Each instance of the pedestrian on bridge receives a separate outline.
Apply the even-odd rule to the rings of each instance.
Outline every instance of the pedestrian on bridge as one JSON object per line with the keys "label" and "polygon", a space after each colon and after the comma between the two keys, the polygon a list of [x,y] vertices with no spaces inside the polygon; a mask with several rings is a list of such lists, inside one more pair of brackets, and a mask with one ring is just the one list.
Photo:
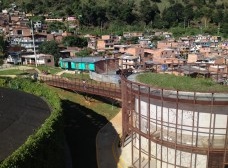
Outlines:
{"label": "pedestrian on bridge", "polygon": [[83,87],[85,91],[86,89],[86,80],[83,80]]}

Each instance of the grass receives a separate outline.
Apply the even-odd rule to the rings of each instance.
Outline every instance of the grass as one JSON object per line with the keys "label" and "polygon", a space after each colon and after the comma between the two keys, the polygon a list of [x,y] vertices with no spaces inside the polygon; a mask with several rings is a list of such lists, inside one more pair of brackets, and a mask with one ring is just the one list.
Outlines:
{"label": "grass", "polygon": [[[15,66],[9,69],[3,69],[0,71],[0,75],[24,75],[28,74],[35,73],[35,69],[36,67],[34,66],[26,66],[31,68],[29,69],[25,68],[24,71],[22,67],[22,69],[19,69],[20,66]],[[37,70],[38,68],[41,72],[44,71],[49,72],[51,74],[55,74],[59,72],[64,71],[58,67],[51,67],[40,65],[38,67],[37,65]]]}
{"label": "grass", "polygon": [[25,75],[29,74],[26,70],[12,69],[6,69],[8,70],[4,70],[0,71],[0,75]]}
{"label": "grass", "polygon": [[19,70],[14,69],[10,69],[8,70],[4,70],[0,71],[0,75],[19,75],[24,72]]}
{"label": "grass", "polygon": [[137,79],[139,82],[151,85],[155,87],[158,87],[166,89],[170,89],[186,91],[190,91],[207,92],[228,92],[228,88],[227,86],[218,84],[210,79],[198,78],[193,78],[185,76],[178,76],[167,74],[166,74],[145,73],[137,76]]}
{"label": "grass", "polygon": [[84,96],[80,94],[71,92],[56,88],[50,87],[52,89],[56,91],[61,99],[62,106],[64,118],[64,131],[66,139],[67,144],[68,144],[71,156],[72,166],[68,166],[66,167],[89,168],[98,168],[97,163],[97,151],[96,140],[97,134],[103,126],[104,127],[121,109],[117,106],[113,106],[107,101],[103,101],[106,99],[100,99],[98,96],[90,101],[85,100]]}
{"label": "grass", "polygon": [[89,80],[90,78],[88,73],[78,74],[77,74],[64,73],[60,76],[63,77],[65,77],[70,79],[77,78],[82,79]]}
{"label": "grass", "polygon": [[58,67],[52,67],[41,65],[40,65],[36,67],[41,71],[45,71],[51,74],[55,74],[59,72],[64,71]]}
{"label": "grass", "polygon": [[120,107],[116,106],[117,105],[116,103],[112,104],[112,102],[102,98],[93,96],[93,98],[91,101],[91,102],[85,100],[84,96],[83,95],[71,92],[56,88],[51,88],[53,89],[57,92],[62,100],[68,100],[72,102],[76,103],[89,109],[94,111],[96,113],[103,116],[109,120],[110,120],[120,111]]}

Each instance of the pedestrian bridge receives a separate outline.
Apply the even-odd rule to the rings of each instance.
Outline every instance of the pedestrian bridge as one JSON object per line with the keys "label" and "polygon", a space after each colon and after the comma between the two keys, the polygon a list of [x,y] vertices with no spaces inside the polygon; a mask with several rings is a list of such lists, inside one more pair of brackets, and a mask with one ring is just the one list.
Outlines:
{"label": "pedestrian bridge", "polygon": [[112,98],[117,99],[121,99],[121,89],[119,85],[117,84],[101,82],[99,82],[92,80],[85,80],[77,78],[74,78],[70,79],[54,75],[39,75],[39,80],[42,82],[46,83],[46,84],[51,86],[69,90],[76,92],[81,92],[96,95]]}

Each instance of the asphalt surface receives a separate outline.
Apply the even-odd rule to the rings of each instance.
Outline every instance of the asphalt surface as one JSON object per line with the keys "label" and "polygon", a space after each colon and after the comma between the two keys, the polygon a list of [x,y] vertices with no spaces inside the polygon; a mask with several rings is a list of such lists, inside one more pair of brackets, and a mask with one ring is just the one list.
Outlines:
{"label": "asphalt surface", "polygon": [[39,128],[42,123],[44,123],[45,119],[49,117],[51,111],[50,111],[49,107],[45,101],[38,97],[18,90],[5,88],[0,88],[0,161],[3,160],[24,143],[29,136],[29,135],[33,134],[36,129]]}

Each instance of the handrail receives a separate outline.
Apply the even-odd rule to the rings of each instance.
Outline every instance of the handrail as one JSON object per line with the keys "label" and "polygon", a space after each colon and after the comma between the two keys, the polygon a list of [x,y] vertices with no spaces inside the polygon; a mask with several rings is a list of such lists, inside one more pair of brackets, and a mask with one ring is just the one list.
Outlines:
{"label": "handrail", "polygon": [[76,78],[72,79],[74,80],[66,78],[57,76],[55,75],[39,75],[39,80],[51,86],[67,89],[74,91],[77,91],[92,94],[107,97],[121,99],[121,90],[119,86],[115,84],[112,83],[98,82],[90,80],[89,81],[85,81],[82,79]]}

